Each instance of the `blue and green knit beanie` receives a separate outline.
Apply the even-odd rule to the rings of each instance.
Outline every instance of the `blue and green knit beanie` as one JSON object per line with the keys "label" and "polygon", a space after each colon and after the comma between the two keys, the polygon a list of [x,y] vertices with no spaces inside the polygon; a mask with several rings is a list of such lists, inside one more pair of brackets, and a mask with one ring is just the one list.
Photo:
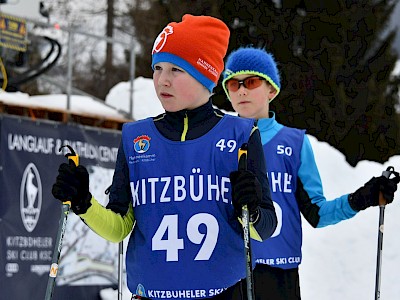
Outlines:
{"label": "blue and green knit beanie", "polygon": [[279,94],[281,86],[280,83],[280,75],[275,61],[272,55],[263,49],[251,47],[242,47],[230,53],[225,64],[225,70],[223,73],[223,80],[222,85],[227,96],[229,99],[229,94],[225,86],[226,81],[235,76],[242,74],[256,75],[266,79],[276,90],[277,92],[275,96]]}

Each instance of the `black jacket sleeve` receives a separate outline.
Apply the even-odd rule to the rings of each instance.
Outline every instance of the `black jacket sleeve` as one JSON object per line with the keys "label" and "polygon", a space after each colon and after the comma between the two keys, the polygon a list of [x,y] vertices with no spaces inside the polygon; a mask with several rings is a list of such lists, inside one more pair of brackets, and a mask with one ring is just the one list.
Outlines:
{"label": "black jacket sleeve", "polygon": [[127,163],[123,148],[121,142],[119,146],[116,163],[112,184],[110,188],[109,201],[107,208],[111,210],[124,216],[127,212],[129,208],[129,205],[132,201],[129,178],[129,172]]}

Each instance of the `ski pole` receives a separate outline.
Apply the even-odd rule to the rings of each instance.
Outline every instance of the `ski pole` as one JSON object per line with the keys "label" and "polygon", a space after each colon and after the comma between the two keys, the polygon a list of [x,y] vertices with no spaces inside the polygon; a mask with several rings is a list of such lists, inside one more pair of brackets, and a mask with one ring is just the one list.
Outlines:
{"label": "ski pole", "polygon": [[[123,288],[123,280],[122,282],[123,274],[123,242],[122,240],[119,244],[118,257],[118,294],[117,298],[118,300],[122,300],[123,294],[122,290]],[[105,190],[105,194],[107,195],[110,193],[111,185]]]}
{"label": "ski pole", "polygon": [[[384,221],[384,217],[386,201],[383,196],[382,192],[380,192],[379,197],[379,219],[378,236],[377,259],[376,272],[375,295],[375,300],[380,299],[380,293],[381,275],[382,253],[383,241]],[[386,170],[382,172],[382,175],[388,178],[393,174],[399,179],[399,173],[395,172],[393,167],[389,166]]]}
{"label": "ski pole", "polygon": [[[64,201],[62,205],[62,210],[56,239],[55,243],[55,247],[53,252],[52,261],[50,269],[47,287],[46,291],[45,300],[49,300],[52,298],[55,282],[57,276],[59,264],[59,260],[61,252],[64,234],[66,228],[67,220],[71,205],[71,201]],[[60,146],[59,152],[65,147],[66,147],[71,151],[64,156],[68,158],[68,161],[72,161],[77,167],[79,164],[79,156],[75,152],[72,147],[68,145]]]}
{"label": "ski pole", "polygon": [[[242,224],[244,235],[245,261],[246,259],[246,272],[247,294],[247,299],[252,300],[255,298],[254,293],[253,280],[252,265],[251,250],[250,231],[249,229],[250,225],[249,218],[250,220],[249,211],[247,205],[242,206]],[[248,146],[245,142],[240,148],[238,154],[238,168],[240,171],[247,170],[247,154]]]}
{"label": "ski pole", "polygon": [[123,267],[123,242],[122,240],[119,244],[119,250],[118,269],[118,300],[122,300],[122,285]]}

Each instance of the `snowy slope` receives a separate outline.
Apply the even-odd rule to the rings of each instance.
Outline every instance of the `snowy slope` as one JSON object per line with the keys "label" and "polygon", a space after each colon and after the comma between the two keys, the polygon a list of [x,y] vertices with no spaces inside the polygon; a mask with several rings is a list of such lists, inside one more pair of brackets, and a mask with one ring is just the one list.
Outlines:
{"label": "snowy slope", "polygon": [[[351,219],[332,226],[321,229],[314,229],[303,220],[304,237],[303,248],[303,262],[300,267],[300,276],[302,292],[302,299],[309,300],[319,299],[328,300],[374,299],[379,209],[375,207],[362,212]],[[309,136],[320,172],[326,197],[332,199],[346,193],[352,192],[362,185],[373,176],[378,176],[389,166],[393,166],[400,171],[400,156],[393,157],[386,163],[382,165],[374,162],[362,161],[354,168],[347,164],[344,157],[341,153],[324,142],[319,142],[314,136]],[[397,283],[398,279],[397,272],[400,265],[400,240],[397,236],[397,229],[400,225],[400,192],[396,192],[395,203],[386,208],[382,264],[381,298],[390,300],[397,299],[400,294],[400,287]],[[137,78],[134,84],[134,92],[133,116],[136,120],[162,113],[162,108],[157,101],[151,79]],[[50,105],[54,108],[65,108],[65,98],[56,95],[57,101],[45,102],[46,97],[30,97],[26,94],[20,93],[4,93],[0,94],[0,101],[12,101],[16,103],[28,103],[32,105]],[[107,97],[107,103],[124,110],[129,106],[128,100],[130,84],[127,82],[119,84],[112,89]],[[88,98],[73,96],[71,101],[77,104],[71,108],[77,112],[82,109],[103,115],[118,116],[117,112],[110,111],[107,106],[102,106]],[[103,300],[116,299],[116,291],[104,290],[102,294]],[[124,299],[130,299],[128,290],[124,290]]]}
{"label": "snowy slope", "polygon": [[[351,219],[323,229],[313,229],[304,221],[303,263],[300,268],[302,300],[313,300],[317,299],[332,300],[374,299],[379,208],[370,208]],[[373,176],[378,176],[390,164],[400,171],[400,156],[393,157],[383,165],[363,160],[354,169],[347,164],[342,154],[327,144],[310,137],[324,185],[326,197],[330,199],[355,190]],[[400,193],[396,192],[395,203],[386,208],[384,240],[383,247],[381,298],[387,300],[398,299],[400,294],[397,271],[400,265],[400,242],[396,230],[400,225]],[[78,25],[80,29],[91,28],[92,34],[104,34],[105,30],[104,14],[87,14],[82,16],[82,12],[96,11],[101,12],[104,8],[104,1],[80,1],[74,0],[66,2],[67,9],[59,7],[63,12],[56,10],[58,5],[54,4],[51,22],[58,22],[63,26]],[[134,91],[133,115],[136,120],[163,112],[153,92],[151,80],[140,78],[135,80]],[[121,83],[111,90],[106,100],[109,104],[128,111],[129,107],[129,83]],[[56,105],[65,108],[64,100],[54,101],[50,104],[44,104],[44,98],[36,98],[20,93],[0,93],[0,101],[28,102],[34,105]],[[99,108],[98,104],[85,97],[77,99],[78,104],[71,109],[78,110],[82,107],[105,115],[120,116],[117,112],[111,111],[105,106]],[[85,42],[85,49],[80,51],[87,58],[78,58],[83,61],[90,56],[98,57],[104,55],[105,44],[89,39]],[[43,33],[58,39],[66,44],[67,35],[53,29],[43,30]],[[102,299],[117,299],[115,290],[103,290]],[[130,299],[129,293],[124,286],[124,299]],[[68,13],[67,19],[58,18],[63,13]],[[45,5],[51,5],[53,0],[45,0]]]}
{"label": "snowy slope", "polygon": [[[374,299],[377,250],[379,208],[374,207],[360,213],[353,218],[332,226],[320,229],[313,229],[303,218],[303,262],[300,267],[300,279],[302,300],[335,300]],[[373,176],[378,176],[390,165],[400,171],[400,156],[393,157],[383,165],[374,162],[362,161],[354,168],[347,164],[343,155],[326,143],[317,141],[313,136],[309,136],[324,185],[325,195],[329,199],[354,191]],[[385,225],[382,261],[382,268],[381,299],[393,300],[398,298],[400,294],[400,288],[397,275],[400,264],[400,240],[396,229],[400,226],[400,192],[396,192],[395,203],[385,208]],[[109,290],[102,290],[102,299],[107,300],[117,299],[117,291]],[[123,300],[131,299],[129,291],[124,286],[123,295]]]}
{"label": "snowy slope", "polygon": [[[357,215],[352,219],[344,221],[336,225],[320,229],[314,229],[303,220],[304,237],[303,248],[303,262],[300,267],[300,276],[303,300],[313,300],[317,299],[334,300],[374,299],[379,209],[375,207],[362,212]],[[400,156],[393,157],[383,165],[368,161],[362,161],[354,168],[347,164],[344,157],[341,153],[324,142],[319,142],[314,136],[309,136],[313,148],[324,186],[325,195],[329,200],[346,193],[352,192],[362,185],[373,176],[378,176],[389,166],[393,166],[400,171]],[[381,299],[389,300],[398,299],[400,292],[397,272],[400,265],[400,240],[397,235],[397,229],[400,225],[400,192],[396,192],[394,203],[386,208],[382,264]],[[134,83],[133,112],[134,119],[140,119],[162,113],[162,108],[157,101],[151,79],[137,78]],[[29,103],[29,105],[50,105],[54,108],[65,108],[65,97],[56,96],[57,101],[45,102],[46,97],[30,97],[26,94],[20,93],[9,93],[1,92],[0,101],[19,103]],[[71,107],[76,113],[83,109],[105,116],[118,116],[118,112],[110,111],[108,107],[81,96],[72,96],[72,103],[77,103]],[[119,84],[112,89],[106,99],[108,104],[115,106],[124,110],[129,106],[129,82]],[[109,290],[102,290],[102,300],[117,299],[117,291]],[[129,293],[124,285],[123,299],[130,299]]]}
{"label": "snowy slope", "polygon": [[[374,207],[360,213],[353,218],[332,226],[320,229],[314,229],[304,220],[303,262],[300,267],[300,277],[303,300],[313,300],[317,299],[334,300],[374,299],[377,247],[379,208]],[[362,161],[354,168],[347,163],[343,154],[324,142],[319,142],[314,136],[309,136],[319,168],[327,199],[333,199],[344,194],[353,192],[373,176],[378,176],[389,166],[394,166],[396,170],[400,171],[400,156],[393,157],[384,165],[368,161]],[[397,236],[396,230],[400,223],[400,192],[396,192],[395,203],[386,208],[382,264],[381,299],[397,299],[400,294],[400,287],[397,283],[397,271],[400,265],[400,240]],[[134,97],[137,116],[144,117],[158,114],[161,107],[153,105],[156,101],[151,80],[147,79],[140,79],[141,84],[140,95]],[[116,88],[109,93],[107,101],[115,106],[125,92]],[[104,290],[102,296],[104,300],[116,299],[116,291]],[[124,290],[124,299],[130,299],[129,292]],[[121,89],[125,84],[120,84]]]}

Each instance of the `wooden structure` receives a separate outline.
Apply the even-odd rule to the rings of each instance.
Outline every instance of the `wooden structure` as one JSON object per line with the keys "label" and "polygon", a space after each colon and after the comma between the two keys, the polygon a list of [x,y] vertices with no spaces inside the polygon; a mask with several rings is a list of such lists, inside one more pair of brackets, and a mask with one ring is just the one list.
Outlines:
{"label": "wooden structure", "polygon": [[104,128],[110,129],[121,130],[124,123],[133,121],[125,118],[116,118],[108,116],[77,113],[59,109],[52,109],[36,106],[26,106],[18,104],[9,103],[9,101],[4,101],[0,100],[0,113],[23,116],[32,118],[33,120],[40,119],[50,120],[64,123],[69,122],[76,123],[88,126]]}

